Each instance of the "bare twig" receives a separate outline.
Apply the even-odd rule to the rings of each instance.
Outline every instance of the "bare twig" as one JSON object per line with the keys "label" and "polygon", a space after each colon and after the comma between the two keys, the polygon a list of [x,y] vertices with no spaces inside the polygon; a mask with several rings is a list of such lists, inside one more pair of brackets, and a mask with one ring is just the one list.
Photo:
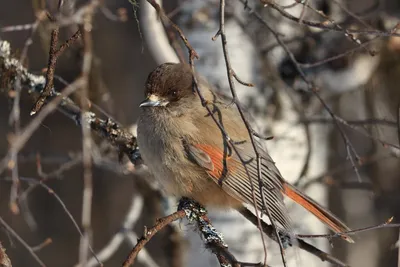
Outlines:
{"label": "bare twig", "polygon": [[[10,197],[10,201],[9,205],[12,212],[15,213],[19,213],[19,209],[16,200],[18,196],[19,183],[18,164],[18,151],[10,150],[10,159],[14,164],[9,166],[11,170],[13,179],[13,183],[11,188]],[[14,135],[20,135],[20,97],[22,88],[20,75],[16,76],[13,106],[9,120],[10,124],[14,125]],[[28,38],[25,43],[19,60],[23,65],[27,56],[29,47],[32,43],[32,39],[40,23],[44,18],[44,12],[38,12],[37,18],[31,30],[30,36]]]}
{"label": "bare twig", "polygon": [[374,118],[362,120],[352,120],[348,121],[334,114],[335,118],[333,119],[319,118],[307,120],[307,118],[303,123],[330,123],[334,124],[338,122],[338,123],[342,124],[359,133],[369,138],[378,142],[387,147],[391,147],[396,149],[400,149],[400,145],[386,142],[386,141],[379,138],[371,134],[366,131],[363,131],[361,127],[367,125],[381,125],[397,127],[394,122],[382,119],[374,119]]}
{"label": "bare twig", "polygon": [[[260,0],[265,6],[273,9],[277,11],[284,17],[299,24],[300,19],[292,15],[285,10],[275,2],[270,0]],[[311,21],[303,19],[302,24],[312,27],[332,31],[342,32],[345,31],[341,28],[338,28],[336,24],[328,24],[328,25],[323,22],[319,22]],[[346,29],[346,34],[361,34],[379,36],[400,36],[400,34],[396,33],[386,32],[374,30],[364,30]],[[243,1],[246,2],[248,1]]]}
{"label": "bare twig", "polygon": [[[72,93],[83,85],[82,78],[79,78],[66,87],[62,93],[55,92],[54,96],[50,96],[48,99],[52,104],[47,108],[51,108],[45,113],[50,113],[56,108],[69,118],[73,120],[77,125],[81,125],[82,120],[87,120],[92,132],[109,141],[112,145],[116,147],[120,153],[126,154],[129,160],[136,165],[140,165],[142,161],[138,152],[136,138],[128,131],[124,129],[116,122],[112,118],[102,119],[98,118],[94,113],[90,112],[83,113],[79,106],[66,96]],[[6,94],[10,95],[14,86],[15,77],[20,73],[22,85],[28,88],[31,94],[40,93],[45,86],[45,77],[31,74],[27,69],[23,67],[19,61],[11,56],[11,50],[8,42],[0,41],[0,83],[3,88],[7,88]],[[31,135],[34,129],[32,131],[18,138],[19,142],[23,141]],[[39,114],[32,122],[42,121],[46,116]],[[19,144],[16,148],[20,149],[23,145]],[[57,102],[52,102],[55,98]],[[62,104],[57,106],[58,103]]]}
{"label": "bare twig", "polygon": [[[47,185],[42,181],[39,181],[33,178],[21,177],[20,180],[26,182],[30,184],[35,184],[45,189],[48,193],[54,197],[61,206],[62,208],[73,224],[81,237],[83,236],[83,233],[80,228],[78,224],[65,204],[55,191]],[[89,243],[89,249],[93,256],[97,261],[101,266],[102,264],[97,257],[93,249]],[[31,246],[32,251],[35,251]]]}
{"label": "bare twig", "polygon": [[[322,105],[329,115],[333,120],[336,128],[339,132],[342,138],[347,152],[347,156],[351,163],[359,181],[361,182],[361,178],[359,174],[356,162],[359,162],[360,158],[353,145],[350,141],[348,137],[341,127],[337,117],[329,106],[320,95],[317,88],[314,85],[308,78],[296,59],[294,55],[280,37],[264,19],[256,12],[249,6],[246,0],[239,0],[250,13],[252,15],[263,24],[265,25],[268,30],[269,30],[285,52],[294,66],[301,78],[306,84],[308,89],[318,100]],[[275,4],[267,0],[259,0],[263,2],[267,2],[278,9],[286,13],[287,12],[283,10]]]}
{"label": "bare twig", "polygon": [[15,232],[12,227],[7,224],[1,216],[0,217],[0,224],[3,225],[6,230],[22,244],[25,248],[32,256],[40,266],[44,267],[46,266],[38,256],[32,247],[24,241],[24,239]]}
{"label": "bare twig", "polygon": [[[300,3],[304,6],[302,7],[306,7],[311,10],[315,13],[322,17],[325,21],[329,21],[329,23],[339,31],[343,32],[343,34],[347,37],[353,42],[358,45],[362,44],[361,43],[361,41],[357,38],[356,38],[354,34],[350,33],[346,28],[344,28],[331,18],[323,13],[322,11],[317,10],[310,5],[309,5],[308,1],[305,1]],[[367,50],[372,56],[373,54],[373,53]],[[301,23],[302,20],[298,22]]]}
{"label": "bare twig", "polygon": [[[360,126],[375,125],[383,125],[397,128],[397,122],[384,119],[367,118],[369,119],[351,120],[344,120],[350,125]],[[332,124],[333,120],[328,118],[320,117],[312,117],[310,118],[306,118],[300,119],[300,122],[310,124],[315,123],[328,124]]]}
{"label": "bare twig", "polygon": [[0,32],[8,32],[21,31],[25,31],[30,30],[36,26],[36,23],[31,23],[27,24],[23,24],[17,25],[5,26],[0,28]]}
{"label": "bare twig", "polygon": [[140,238],[135,246],[131,251],[127,258],[122,265],[124,267],[128,267],[134,264],[136,258],[138,254],[141,250],[154,235],[161,230],[167,225],[176,220],[184,218],[186,214],[184,210],[180,210],[170,215],[163,218],[159,219],[153,227],[149,229],[145,229],[144,235]]}
{"label": "bare twig", "polygon": [[57,59],[56,52],[58,44],[59,28],[57,28],[52,30],[51,34],[48,63],[46,74],[46,84],[41,94],[41,95],[32,109],[31,114],[32,115],[36,114],[43,105],[45,102],[47,97],[51,95],[51,92],[53,88],[53,83],[54,75]]}
{"label": "bare twig", "polygon": [[330,234],[310,235],[298,235],[298,237],[303,238],[330,238],[337,237],[345,235],[352,235],[363,232],[380,229],[385,228],[400,228],[400,224],[392,224],[393,218],[395,217],[390,217],[387,221],[381,224],[377,225],[370,226],[340,233]]}
{"label": "bare twig", "polygon": [[[342,267],[348,267],[350,266],[331,255],[327,253],[322,251],[314,246],[308,243],[301,239],[297,238],[293,241],[294,244],[291,243],[292,237],[280,236],[281,241],[285,246],[289,246],[296,245],[301,249],[308,252],[313,255],[321,259],[321,261],[327,261],[335,266]],[[263,221],[261,221],[262,227],[262,231],[269,236],[269,237],[277,242],[274,229],[271,225],[269,225]],[[243,216],[255,225],[258,226],[258,221],[257,217],[253,213],[246,209],[239,211]]]}
{"label": "bare twig", "polygon": [[[82,213],[82,220],[83,234],[80,241],[79,258],[79,262],[80,266],[86,266],[89,252],[92,235],[91,223],[92,209],[93,186],[92,175],[92,141],[89,122],[86,120],[82,120],[82,136],[83,134],[82,145],[83,173],[83,179],[84,183],[83,190]],[[91,37],[93,13],[95,6],[93,8],[88,10],[85,16],[84,23],[82,26],[83,30],[84,50],[82,69],[82,77],[84,80],[84,85],[83,85],[80,93],[82,110],[84,114],[90,109],[87,101],[88,97],[89,75],[90,75],[92,59],[92,35]],[[91,2],[97,2],[96,0]]]}
{"label": "bare twig", "polygon": [[[56,97],[42,109],[42,112],[35,117],[22,131],[21,129],[21,134],[15,137],[11,142],[10,146],[10,151],[14,151],[19,152],[25,144],[29,139],[35,130],[40,126],[42,121],[51,113],[55,110],[62,101],[64,97],[69,95],[75,91],[80,87],[84,85],[84,81],[81,76],[80,78],[76,79],[73,83],[66,87],[61,94]],[[9,152],[7,157],[2,160],[0,164],[0,174],[6,166],[11,166],[16,163],[10,160],[11,152]]]}
{"label": "bare twig", "polygon": [[[128,212],[123,222],[121,230],[117,232],[101,250],[97,254],[99,260],[104,261],[108,260],[114,253],[118,251],[124,240],[134,240],[133,247],[137,242],[137,236],[132,229],[142,213],[144,201],[142,196],[134,195],[136,196],[132,197],[131,205],[128,210]],[[137,257],[138,261],[144,265],[150,267],[159,267],[150,256],[145,256],[149,254],[145,248],[141,248],[141,253]],[[87,267],[93,267],[98,265],[97,261],[93,256],[87,263]]]}
{"label": "bare twig", "polygon": [[41,94],[31,111],[31,115],[35,114],[40,110],[47,100],[48,97],[54,94],[53,91],[55,70],[57,61],[59,57],[64,51],[66,49],[82,35],[79,30],[73,35],[63,44],[57,49],[58,43],[59,28],[55,28],[57,29],[52,30],[50,43],[49,56],[46,74],[46,83]]}

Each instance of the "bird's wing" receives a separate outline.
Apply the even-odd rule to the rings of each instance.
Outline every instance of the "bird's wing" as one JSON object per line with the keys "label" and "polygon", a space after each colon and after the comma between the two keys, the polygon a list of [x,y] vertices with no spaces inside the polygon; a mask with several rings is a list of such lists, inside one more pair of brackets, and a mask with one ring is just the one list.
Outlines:
{"label": "bird's wing", "polygon": [[[267,152],[260,147],[257,147],[261,162],[260,167],[261,177],[258,173],[258,165],[254,150],[247,144],[239,144],[232,148],[228,145],[223,149],[215,145],[195,144],[189,144],[185,143],[185,148],[189,159],[205,169],[214,182],[218,183],[228,194],[242,201],[252,205],[257,202],[257,209],[266,214],[270,214],[274,222],[278,223],[278,227],[285,229],[290,234],[294,234],[292,224],[283,201],[283,194],[302,206],[314,215],[336,233],[343,233],[351,230],[338,218],[328,210],[283,180],[276,166],[269,156]],[[349,235],[344,234],[340,236],[350,243],[354,242]],[[268,209],[268,212],[266,211],[264,203]],[[262,186],[260,190],[260,182]]]}
{"label": "bird's wing", "polygon": [[260,165],[261,174],[262,194],[259,188],[257,161],[256,157],[251,145],[246,142],[238,144],[233,147],[227,144],[222,147],[217,145],[199,144],[192,144],[185,142],[184,146],[189,159],[205,169],[214,182],[218,183],[227,193],[236,198],[251,205],[256,202],[257,209],[267,214],[263,204],[265,203],[272,218],[280,227],[290,231],[292,230],[291,223],[283,199],[282,191],[284,190],[281,180],[279,172],[270,158],[262,149],[260,153],[263,158]]}

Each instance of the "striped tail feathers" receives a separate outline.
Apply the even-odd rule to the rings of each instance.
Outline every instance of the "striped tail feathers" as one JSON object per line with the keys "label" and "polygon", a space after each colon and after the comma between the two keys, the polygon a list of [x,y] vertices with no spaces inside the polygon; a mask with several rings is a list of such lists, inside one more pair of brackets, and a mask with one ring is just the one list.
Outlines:
{"label": "striped tail feathers", "polygon": [[[352,230],[348,227],[339,219],[329,211],[313,200],[309,197],[304,194],[288,183],[284,183],[284,194],[310,212],[326,225],[333,231],[336,233],[342,233],[347,232]],[[344,234],[340,236],[345,240],[350,243],[354,243],[354,240],[348,235]]]}

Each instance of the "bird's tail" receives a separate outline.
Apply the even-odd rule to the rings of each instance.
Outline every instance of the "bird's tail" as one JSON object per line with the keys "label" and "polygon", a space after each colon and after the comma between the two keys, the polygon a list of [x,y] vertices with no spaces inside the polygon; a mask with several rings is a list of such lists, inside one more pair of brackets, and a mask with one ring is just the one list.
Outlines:
{"label": "bird's tail", "polygon": [[[304,194],[291,185],[286,183],[284,185],[284,194],[310,212],[326,225],[332,230],[336,233],[341,233],[346,232],[352,230],[345,225],[342,221],[325,208],[320,205],[309,197]],[[354,243],[353,239],[349,236],[344,234],[340,236],[345,240],[351,243]]]}

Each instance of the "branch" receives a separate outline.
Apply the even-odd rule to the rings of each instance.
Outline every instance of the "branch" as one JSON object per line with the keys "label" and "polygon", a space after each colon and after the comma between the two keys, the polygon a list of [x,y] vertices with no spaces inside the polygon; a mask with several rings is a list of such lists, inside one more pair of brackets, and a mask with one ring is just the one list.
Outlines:
{"label": "branch", "polygon": [[[36,261],[40,266],[44,267],[46,266],[38,256],[35,251],[30,245],[25,242],[23,238],[16,233],[13,228],[4,221],[2,217],[0,217],[0,224],[14,237],[26,248],[31,255]],[[4,253],[4,250],[1,246],[0,249],[0,257],[2,252],[3,253]],[[5,255],[7,255],[6,254],[2,254]]]}
{"label": "branch", "polygon": [[[107,140],[112,145],[122,154],[125,154],[132,163],[140,166],[142,162],[137,145],[136,137],[131,134],[130,132],[123,128],[111,118],[102,119],[92,112],[87,112],[83,113],[79,106],[66,96],[58,92],[53,92],[51,96],[47,98],[47,102],[57,97],[59,105],[55,107],[69,118],[73,120],[77,125],[81,125],[83,120],[87,121],[87,125],[89,125],[92,132]],[[22,85],[33,97],[41,92],[45,85],[45,77],[41,75],[36,75],[31,73],[15,58],[11,56],[11,51],[10,44],[5,41],[0,41],[0,87],[5,88],[5,92],[8,96],[12,94],[16,79],[19,77]],[[78,78],[75,82],[66,87],[71,89],[82,81]]]}
{"label": "branch", "polygon": [[127,258],[124,262],[122,266],[127,267],[133,265],[138,254],[151,239],[153,236],[169,224],[178,219],[181,219],[185,217],[185,211],[181,210],[178,211],[168,216],[167,216],[157,220],[155,225],[152,228],[148,229],[145,228],[143,236],[139,239],[137,244],[134,247],[129,254]]}
{"label": "branch", "polygon": [[[245,9],[246,10],[266,27],[271,33],[287,55],[290,60],[293,64],[297,72],[300,76],[302,80],[306,83],[308,91],[312,93],[322,105],[334,122],[335,127],[336,127],[340,134],[345,146],[348,158],[352,164],[354,171],[356,174],[359,181],[361,182],[361,177],[359,174],[358,169],[355,162],[361,160],[356,150],[353,145],[350,141],[347,135],[342,128],[339,122],[337,117],[329,106],[320,95],[318,92],[319,90],[309,79],[297,60],[293,54],[277,32],[272,29],[268,22],[264,20],[262,16],[253,10],[248,4],[246,0],[237,0],[242,3]],[[275,8],[281,9],[278,5],[272,3]],[[264,0],[259,0],[268,4],[271,1]],[[287,12],[283,10],[283,12]]]}
{"label": "branch", "polygon": [[[157,17],[159,17],[155,9],[149,4],[147,0],[141,0],[141,14],[142,28],[147,45],[147,47],[157,63],[157,64],[161,64],[167,62],[180,62],[175,52],[172,48],[169,42],[162,23]],[[162,1],[156,1],[160,3]]]}
{"label": "branch", "polygon": [[206,209],[196,202],[186,198],[182,198],[179,203],[177,212],[157,220],[156,224],[150,229],[145,228],[143,236],[138,241],[134,248],[133,248],[122,266],[127,267],[132,266],[138,254],[151,239],[152,237],[166,226],[176,220],[186,217],[190,223],[194,223],[199,231],[204,241],[205,247],[215,254],[221,266],[231,266],[235,267],[254,266],[264,266],[257,263],[247,263],[239,262],[229,250],[223,239],[222,234],[216,231],[207,215]]}
{"label": "branch", "polygon": [[[361,34],[379,36],[400,36],[400,34],[398,33],[378,31],[379,30],[366,30],[344,29],[340,27],[335,23],[330,22],[329,24],[322,22],[311,21],[295,17],[286,11],[285,11],[283,7],[270,0],[259,0],[265,7],[269,7],[277,11],[284,17],[299,24],[303,24],[312,27],[332,31],[342,32],[347,36],[355,34]],[[243,1],[246,2],[247,7],[247,1],[245,0]]]}
{"label": "branch", "polygon": [[4,247],[2,245],[0,241],[0,266],[5,267],[12,267],[11,261],[6,253],[6,251]]}
{"label": "branch", "polygon": [[[105,262],[115,254],[122,245],[124,240],[129,240],[132,235],[135,237],[133,242],[137,242],[137,235],[132,230],[136,223],[142,213],[143,209],[144,201],[142,196],[136,195],[132,197],[131,204],[129,208],[125,218],[122,224],[121,230],[117,232],[101,250],[97,254],[100,261]],[[158,266],[151,257],[148,256],[148,251],[142,248],[141,254],[137,256],[139,262],[146,266],[157,267]],[[97,261],[93,256],[87,263],[87,267],[93,267],[98,265]]]}
{"label": "branch", "polygon": [[31,115],[35,114],[40,110],[47,100],[52,94],[54,83],[54,77],[56,65],[58,58],[64,51],[66,49],[73,43],[81,37],[81,33],[79,30],[73,35],[62,45],[57,49],[56,47],[58,43],[59,28],[52,30],[51,37],[51,41],[49,53],[49,58],[46,73],[46,83],[39,97],[31,111]]}

